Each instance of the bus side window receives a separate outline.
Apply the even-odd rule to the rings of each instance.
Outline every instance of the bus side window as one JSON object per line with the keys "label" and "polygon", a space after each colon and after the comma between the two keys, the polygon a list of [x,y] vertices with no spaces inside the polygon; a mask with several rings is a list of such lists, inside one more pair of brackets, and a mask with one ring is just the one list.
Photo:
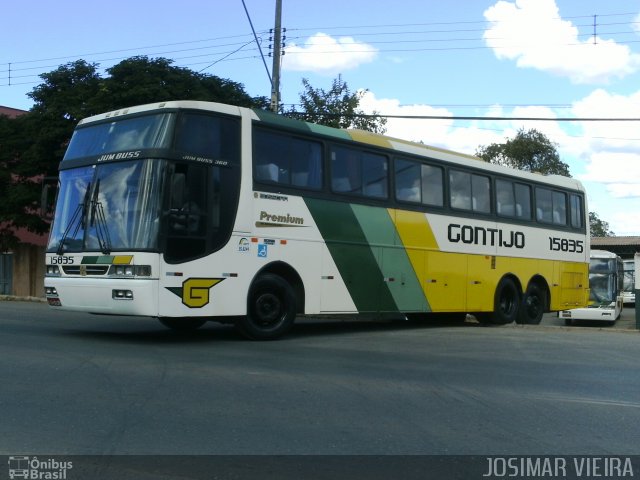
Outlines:
{"label": "bus side window", "polygon": [[474,211],[484,213],[491,213],[491,208],[490,197],[491,199],[490,181],[489,177],[477,175],[471,175],[472,185],[472,205]]}
{"label": "bus side window", "polygon": [[531,204],[531,186],[517,183],[514,185],[515,193],[515,214],[518,218],[530,220],[531,218],[531,213],[532,209]]}
{"label": "bus side window", "polygon": [[584,225],[583,215],[582,200],[580,196],[574,194],[570,194],[570,208],[571,226],[575,228],[582,228]]}
{"label": "bus side window", "polygon": [[455,208],[468,210],[472,210],[471,195],[471,182],[469,173],[452,170],[449,173],[450,197],[450,207]]}
{"label": "bus side window", "polygon": [[365,153],[362,155],[363,189],[363,195],[376,198],[387,198],[388,194],[387,181],[388,164],[385,156],[373,154]]}
{"label": "bus side window", "polygon": [[319,190],[322,186],[322,147],[320,143],[292,137],[288,135],[279,134],[259,129],[254,129],[254,152],[255,176],[256,180]]}
{"label": "bus side window", "polygon": [[443,206],[444,202],[443,183],[443,168],[423,164],[421,167],[422,187],[422,201],[424,204],[436,206]]}
{"label": "bus side window", "polygon": [[286,141],[286,137],[257,129],[254,132],[254,148],[255,178],[260,181],[274,182],[276,183],[281,182],[288,183],[288,169],[287,160],[288,146]]}
{"label": "bus side window", "polygon": [[552,223],[553,216],[552,203],[552,191],[544,188],[536,188],[536,220],[540,222],[547,223]]}
{"label": "bus side window", "polygon": [[566,198],[566,194],[562,192],[558,192],[554,191],[552,194],[553,210],[553,223],[559,225],[567,225],[567,215]]}
{"label": "bus side window", "polygon": [[496,210],[498,215],[512,217],[516,215],[516,204],[514,196],[513,182],[497,179],[496,182]]}
{"label": "bus side window", "polygon": [[395,185],[396,199],[401,201],[412,202],[420,202],[422,189],[421,184],[421,179],[420,164],[416,162],[408,161],[400,159],[395,159]]}
{"label": "bus side window", "polygon": [[451,207],[483,213],[491,213],[491,208],[490,197],[491,199],[490,181],[489,177],[452,170],[450,172],[450,195]]}

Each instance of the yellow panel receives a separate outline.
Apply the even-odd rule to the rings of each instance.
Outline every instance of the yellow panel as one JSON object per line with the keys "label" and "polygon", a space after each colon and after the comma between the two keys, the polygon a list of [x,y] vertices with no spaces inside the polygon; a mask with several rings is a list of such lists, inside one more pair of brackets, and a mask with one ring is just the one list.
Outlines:
{"label": "yellow panel", "polygon": [[433,312],[466,312],[466,293],[467,255],[438,252],[428,252],[426,261],[425,284],[425,294]]}
{"label": "yellow panel", "polygon": [[118,265],[125,265],[130,264],[133,258],[133,256],[127,256],[122,255],[118,256],[115,256],[113,260],[113,264]]}
{"label": "yellow panel", "polygon": [[432,250],[439,250],[437,242],[424,213],[400,210],[389,209],[390,216],[394,220],[396,228],[401,238],[403,245],[407,248],[420,248]]}
{"label": "yellow panel", "polygon": [[347,132],[353,140],[360,142],[374,145],[379,146],[385,148],[393,148],[392,144],[388,139],[381,135],[361,130],[353,129],[349,129]]}

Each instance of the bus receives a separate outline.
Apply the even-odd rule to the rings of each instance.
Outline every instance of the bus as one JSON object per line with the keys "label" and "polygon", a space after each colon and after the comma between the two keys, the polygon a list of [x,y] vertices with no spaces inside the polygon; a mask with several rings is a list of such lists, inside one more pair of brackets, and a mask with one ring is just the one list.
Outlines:
{"label": "bus", "polygon": [[565,325],[570,326],[575,321],[591,320],[615,323],[621,315],[623,308],[623,263],[620,257],[614,253],[601,250],[591,250],[590,257],[589,277],[590,293],[589,305],[585,308],[570,309],[559,312],[559,317],[565,320]]}
{"label": "bus", "polygon": [[635,259],[624,259],[623,262],[623,290],[622,295],[624,304],[635,304]]}
{"label": "bus", "polygon": [[198,101],[171,101],[118,110],[84,119],[78,123],[59,168],[59,187],[46,255],[45,294],[49,305],[59,309],[104,314],[152,317],[174,330],[193,330],[209,320],[232,323],[250,339],[275,339],[288,332],[296,318],[305,315],[419,316],[448,313],[464,321],[468,312],[485,324],[539,323],[544,312],[583,306],[587,304],[589,243],[585,190],[576,179],[528,173],[486,163],[475,157],[358,130],[343,130],[307,123],[260,110]]}

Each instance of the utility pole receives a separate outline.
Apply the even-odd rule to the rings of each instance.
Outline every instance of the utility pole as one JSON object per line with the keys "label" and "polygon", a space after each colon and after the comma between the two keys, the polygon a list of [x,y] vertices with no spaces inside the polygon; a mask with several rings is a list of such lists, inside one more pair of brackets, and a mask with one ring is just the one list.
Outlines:
{"label": "utility pole", "polygon": [[271,108],[274,113],[278,113],[280,97],[280,67],[282,42],[281,37],[281,32],[282,0],[276,0],[275,23],[273,41],[273,55],[272,78],[271,101]]}

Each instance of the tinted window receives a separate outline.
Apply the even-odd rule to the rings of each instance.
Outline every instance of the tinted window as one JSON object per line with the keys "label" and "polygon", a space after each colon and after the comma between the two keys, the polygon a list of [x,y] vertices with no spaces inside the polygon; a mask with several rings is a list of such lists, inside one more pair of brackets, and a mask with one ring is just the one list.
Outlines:
{"label": "tinted window", "polygon": [[331,185],[334,192],[357,194],[373,198],[388,198],[388,162],[385,156],[364,152],[349,148],[334,146],[331,151]]}
{"label": "tinted window", "polygon": [[536,219],[541,222],[559,225],[567,225],[567,217],[566,194],[562,192],[550,190],[545,188],[536,188]]}
{"label": "tinted window", "polygon": [[496,210],[499,216],[527,219],[531,219],[531,209],[530,186],[502,179],[496,179]]}
{"label": "tinted window", "polygon": [[256,181],[269,182],[306,188],[318,189],[322,188],[322,147],[319,143],[258,129],[254,129],[254,153],[255,175]]}
{"label": "tinted window", "polygon": [[237,121],[225,118],[205,114],[191,113],[182,113],[178,118],[176,130],[175,148],[180,151],[190,156],[216,160],[231,161],[236,159],[238,148],[237,144],[239,125]]}
{"label": "tinted window", "polygon": [[491,196],[490,181],[489,177],[473,174],[466,172],[451,170],[449,175],[450,181],[450,197],[451,207],[482,213],[491,213]]}
{"label": "tinted window", "polygon": [[575,228],[582,228],[584,225],[584,219],[582,199],[580,196],[574,194],[570,194],[569,199],[570,197],[571,221],[571,226]]}
{"label": "tinted window", "polygon": [[442,168],[402,159],[395,160],[395,173],[396,199],[403,201],[439,206],[443,206],[443,173]]}

